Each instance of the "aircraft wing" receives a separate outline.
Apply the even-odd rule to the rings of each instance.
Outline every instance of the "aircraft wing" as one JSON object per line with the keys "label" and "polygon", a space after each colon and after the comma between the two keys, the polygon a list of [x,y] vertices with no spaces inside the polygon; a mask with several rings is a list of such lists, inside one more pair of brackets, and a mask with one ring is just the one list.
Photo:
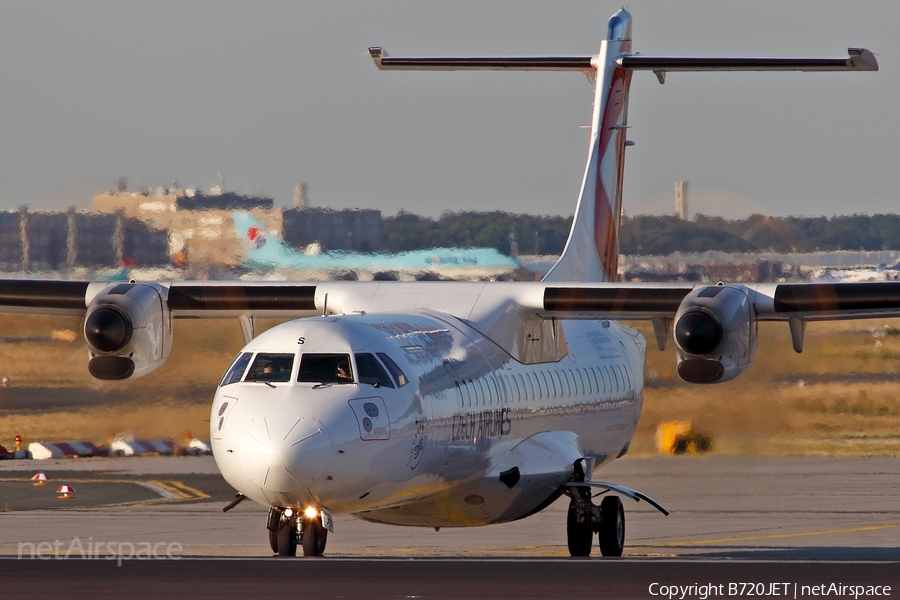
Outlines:
{"label": "aircraft wing", "polygon": [[[337,314],[364,310],[371,311],[422,309],[442,310],[463,318],[474,319],[496,304],[514,305],[520,310],[540,318],[579,319],[651,319],[657,317],[674,317],[688,296],[716,286],[709,284],[673,283],[584,283],[510,282],[262,282],[218,281],[140,282],[136,283],[10,279],[0,279],[0,312],[83,315],[99,294],[123,295],[132,285],[149,286],[157,290],[175,318],[223,318],[247,315],[293,318],[324,313]],[[748,298],[758,319],[782,321],[797,318],[808,320],[829,320],[880,317],[900,317],[900,282],[847,283],[729,284],[720,287],[738,290]]]}
{"label": "aircraft wing", "polygon": [[[784,321],[795,318],[811,321],[870,318],[877,317],[900,317],[900,282],[867,282],[859,283],[729,284],[723,287],[742,290],[754,308],[755,315],[759,320]],[[571,318],[609,318],[650,319],[656,317],[674,317],[690,292],[716,287],[709,284],[621,284],[599,284],[547,285],[543,294],[543,313],[547,316]]]}
{"label": "aircraft wing", "polygon": [[316,309],[315,298],[317,282],[236,282],[232,281],[214,282],[108,282],[0,279],[0,312],[71,315],[76,316],[84,315],[95,301],[103,297],[127,296],[132,288],[139,286],[155,290],[175,318],[220,318],[248,316],[293,318],[322,313]]}
{"label": "aircraft wing", "polygon": [[725,348],[749,348],[751,360],[756,337],[754,324],[759,320],[788,321],[795,351],[802,352],[807,321],[900,316],[900,282],[781,284],[702,284],[507,282],[190,282],[103,282],[0,279],[0,312],[70,315],[84,317],[83,337],[91,353],[88,369],[99,379],[135,378],[162,365],[172,345],[172,318],[239,318],[246,342],[255,337],[256,318],[297,318],[306,316],[426,310],[446,313],[465,321],[515,356],[523,340],[555,334],[555,320],[651,319],[658,348],[664,351],[670,331],[674,334],[677,356],[714,357]]}

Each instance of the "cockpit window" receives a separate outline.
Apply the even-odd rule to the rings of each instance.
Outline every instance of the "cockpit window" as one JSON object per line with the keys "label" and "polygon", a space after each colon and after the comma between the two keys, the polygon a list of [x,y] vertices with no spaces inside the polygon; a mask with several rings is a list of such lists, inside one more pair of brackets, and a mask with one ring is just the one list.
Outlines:
{"label": "cockpit window", "polygon": [[358,376],[360,383],[365,383],[382,387],[394,388],[394,385],[387,373],[372,354],[366,353],[361,354],[355,354]]}
{"label": "cockpit window", "polygon": [[235,383],[240,381],[249,363],[253,353],[245,352],[238,355],[231,365],[220,383],[220,387]]}
{"label": "cockpit window", "polygon": [[408,379],[396,363],[385,353],[380,352],[376,355],[379,357],[390,372],[398,387],[403,387],[408,383]]}
{"label": "cockpit window", "polygon": [[334,354],[302,353],[300,361],[300,367],[298,377],[298,382],[348,384],[354,382],[350,362],[349,354]]}
{"label": "cockpit window", "polygon": [[289,382],[293,366],[294,354],[280,353],[258,353],[255,358],[245,378],[245,382]]}

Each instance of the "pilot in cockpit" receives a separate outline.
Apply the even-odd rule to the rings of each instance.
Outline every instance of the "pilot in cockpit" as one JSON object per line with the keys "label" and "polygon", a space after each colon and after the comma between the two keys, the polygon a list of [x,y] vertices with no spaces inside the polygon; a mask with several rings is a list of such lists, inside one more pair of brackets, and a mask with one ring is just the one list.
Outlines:
{"label": "pilot in cockpit", "polygon": [[340,362],[337,364],[335,376],[338,380],[348,381],[352,379],[349,373],[349,371],[346,365]]}

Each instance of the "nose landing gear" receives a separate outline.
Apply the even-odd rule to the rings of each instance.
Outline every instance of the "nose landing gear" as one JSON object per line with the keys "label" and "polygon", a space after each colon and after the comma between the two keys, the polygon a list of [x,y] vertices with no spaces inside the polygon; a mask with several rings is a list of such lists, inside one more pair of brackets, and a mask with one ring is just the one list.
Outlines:
{"label": "nose landing gear", "polygon": [[267,519],[267,527],[270,546],[273,552],[279,556],[296,556],[298,546],[303,548],[303,556],[321,556],[324,552],[327,540],[328,531],[322,524],[321,518],[316,510],[315,516],[304,514],[290,508],[284,509],[272,506],[269,511]]}

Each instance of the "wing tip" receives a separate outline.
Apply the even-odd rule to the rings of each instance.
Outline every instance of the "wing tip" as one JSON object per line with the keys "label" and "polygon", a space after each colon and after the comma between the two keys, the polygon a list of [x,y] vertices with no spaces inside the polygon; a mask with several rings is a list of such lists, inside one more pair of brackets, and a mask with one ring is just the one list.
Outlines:
{"label": "wing tip", "polygon": [[378,69],[383,70],[382,59],[388,55],[384,48],[377,46],[367,48],[370,57]]}
{"label": "wing tip", "polygon": [[848,48],[848,66],[857,70],[878,71],[879,67],[877,59],[873,53],[867,49],[863,48]]}

